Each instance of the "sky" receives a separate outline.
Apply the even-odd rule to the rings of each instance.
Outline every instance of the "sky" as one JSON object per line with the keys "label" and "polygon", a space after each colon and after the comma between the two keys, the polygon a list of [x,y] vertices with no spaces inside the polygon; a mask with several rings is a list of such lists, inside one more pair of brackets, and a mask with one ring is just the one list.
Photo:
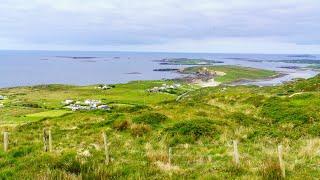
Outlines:
{"label": "sky", "polygon": [[320,0],[314,0],[175,0],[37,0],[0,0],[0,49],[33,50],[77,50],[100,51],[121,51],[188,52],[245,53],[301,53],[320,54]]}

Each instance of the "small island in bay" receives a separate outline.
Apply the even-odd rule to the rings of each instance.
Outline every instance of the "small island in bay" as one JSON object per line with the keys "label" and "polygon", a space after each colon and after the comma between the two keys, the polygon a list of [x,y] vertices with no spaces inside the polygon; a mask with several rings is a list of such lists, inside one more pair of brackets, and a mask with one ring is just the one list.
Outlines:
{"label": "small island in bay", "polygon": [[162,65],[211,65],[219,63],[225,63],[222,61],[210,60],[204,59],[200,59],[194,58],[196,59],[182,58],[170,58],[168,59],[156,60],[156,62],[158,62]]}
{"label": "small island in bay", "polygon": [[179,71],[179,69],[175,68],[161,68],[159,69],[155,69],[152,71],[164,71],[162,72],[169,71]]}

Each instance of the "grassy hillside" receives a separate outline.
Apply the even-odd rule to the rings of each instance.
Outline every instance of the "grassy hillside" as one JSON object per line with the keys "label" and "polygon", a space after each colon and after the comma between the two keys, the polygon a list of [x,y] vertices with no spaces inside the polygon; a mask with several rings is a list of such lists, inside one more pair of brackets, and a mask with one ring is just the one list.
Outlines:
{"label": "grassy hillside", "polygon": [[[303,80],[275,87],[240,86],[232,87],[222,86],[207,88],[200,88],[185,84],[170,93],[149,93],[148,89],[165,84],[173,84],[173,81],[137,81],[126,84],[117,84],[113,89],[104,90],[89,86],[44,85],[40,86],[0,89],[0,95],[8,96],[0,110],[1,131],[8,131],[10,143],[8,152],[4,152],[2,143],[0,147],[0,179],[101,179],[188,179],[192,178],[211,179],[282,179],[277,156],[277,146],[282,143],[287,179],[312,179],[320,176],[320,76],[307,80]],[[95,110],[91,111],[67,111],[61,102],[67,99],[82,101],[89,99],[100,100],[111,107],[110,111]],[[43,152],[43,128],[51,128],[53,143],[53,152]],[[106,166],[102,132],[106,132],[109,143],[110,163]],[[240,165],[234,165],[232,140],[237,140],[240,154]],[[269,71],[258,76],[271,75]],[[246,74],[244,69],[243,78],[251,76]],[[228,75],[223,81],[228,82],[230,79]]]}

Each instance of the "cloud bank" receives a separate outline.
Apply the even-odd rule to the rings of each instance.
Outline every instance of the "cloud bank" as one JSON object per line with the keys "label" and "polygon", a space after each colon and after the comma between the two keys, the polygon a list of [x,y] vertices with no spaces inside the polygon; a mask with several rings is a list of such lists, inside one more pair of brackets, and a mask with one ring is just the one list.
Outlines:
{"label": "cloud bank", "polygon": [[223,1],[215,0],[141,0],[137,1],[123,0],[92,0],[88,1],[78,0],[2,0],[0,7],[0,49],[44,49],[77,50],[118,50],[147,51],[177,51],[200,52],[231,52],[274,53],[320,53],[320,15],[318,11],[320,7],[320,0],[271,0],[267,1],[243,0],[227,0]]}

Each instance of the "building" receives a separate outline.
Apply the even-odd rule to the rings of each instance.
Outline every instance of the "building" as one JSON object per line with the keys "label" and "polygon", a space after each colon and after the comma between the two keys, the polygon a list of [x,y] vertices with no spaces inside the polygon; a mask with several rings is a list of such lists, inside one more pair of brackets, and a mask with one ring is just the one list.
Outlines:
{"label": "building", "polygon": [[65,100],[64,103],[64,104],[68,105],[74,102],[73,100],[67,99],[69,100]]}
{"label": "building", "polygon": [[5,98],[5,96],[0,95],[0,100],[4,100]]}

